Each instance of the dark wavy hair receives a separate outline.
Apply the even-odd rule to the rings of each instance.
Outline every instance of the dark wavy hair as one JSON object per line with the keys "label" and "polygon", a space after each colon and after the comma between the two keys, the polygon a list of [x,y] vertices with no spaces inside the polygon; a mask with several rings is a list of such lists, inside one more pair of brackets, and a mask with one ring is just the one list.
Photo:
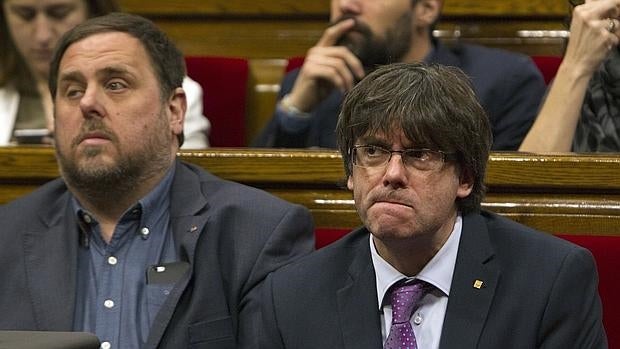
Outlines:
{"label": "dark wavy hair", "polygon": [[457,204],[462,213],[466,213],[480,210],[480,205],[485,193],[484,178],[492,140],[492,134],[488,117],[473,90],[469,79],[460,69],[433,64],[415,63],[396,63],[380,67],[363,79],[345,96],[336,129],[338,146],[344,160],[345,173],[349,177],[352,173],[352,148],[360,137],[380,133],[389,135],[402,130],[407,138],[418,147],[439,150],[452,154],[453,160],[461,174],[472,179],[473,187],[470,195],[458,200]]}
{"label": "dark wavy hair", "polygon": [[[15,81],[22,85],[30,85],[34,84],[34,80],[26,63],[19,53],[13,40],[9,32],[3,5],[5,0],[0,0],[0,88],[11,81]],[[81,0],[86,3],[88,12],[90,18],[103,15],[120,10],[119,6],[115,0]]]}

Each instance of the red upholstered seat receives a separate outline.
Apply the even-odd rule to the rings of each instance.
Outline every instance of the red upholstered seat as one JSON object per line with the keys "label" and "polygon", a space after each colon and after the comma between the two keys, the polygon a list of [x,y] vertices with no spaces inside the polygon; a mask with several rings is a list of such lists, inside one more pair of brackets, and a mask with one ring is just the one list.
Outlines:
{"label": "red upholstered seat", "polygon": [[541,72],[544,78],[546,84],[548,84],[552,81],[556,74],[560,64],[562,61],[562,57],[558,56],[531,56],[532,59],[538,68]]}
{"label": "red upholstered seat", "polygon": [[303,64],[305,57],[303,56],[299,56],[295,57],[292,57],[288,59],[287,65],[285,69],[285,73],[286,71],[287,73],[299,67]]}
{"label": "red upholstered seat", "polygon": [[594,256],[596,260],[599,277],[599,293],[601,297],[603,305],[603,320],[608,339],[609,348],[620,348],[620,299],[618,296],[620,293],[620,280],[615,273],[620,266],[620,236],[614,236],[572,235],[557,235],[563,238],[586,248],[590,250]]}
{"label": "red upholstered seat", "polygon": [[345,228],[317,228],[315,231],[315,245],[317,249],[321,248],[339,239],[351,231],[351,229]]}
{"label": "red upholstered seat", "polygon": [[[599,275],[599,293],[601,297],[603,305],[603,320],[608,338],[609,348],[620,348],[620,298],[616,297],[620,292],[620,279],[615,274],[616,269],[620,266],[620,237],[616,236],[574,235],[563,235],[559,234],[558,236],[588,249],[591,251],[595,258]],[[317,249],[323,247],[339,239],[350,231],[350,229],[340,228],[319,228],[315,230],[316,245]]]}
{"label": "red upholstered seat", "polygon": [[245,130],[246,100],[249,71],[248,60],[239,58],[200,56],[191,56],[186,58],[188,75],[202,86],[204,93],[203,99],[204,115],[208,117],[212,126],[209,138],[210,145],[214,147],[246,147]]}

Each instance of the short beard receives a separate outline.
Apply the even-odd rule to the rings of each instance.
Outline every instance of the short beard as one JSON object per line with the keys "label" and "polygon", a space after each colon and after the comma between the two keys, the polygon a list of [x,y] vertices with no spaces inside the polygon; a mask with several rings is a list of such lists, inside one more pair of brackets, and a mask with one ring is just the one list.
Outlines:
{"label": "short beard", "polygon": [[[101,205],[112,205],[120,203],[122,199],[137,189],[145,180],[164,173],[170,166],[172,136],[164,136],[162,127],[168,127],[165,116],[162,112],[159,119],[160,124],[149,137],[145,138],[141,148],[137,149],[130,153],[123,152],[119,147],[117,137],[103,125],[100,119],[90,119],[84,122],[83,132],[97,130],[107,134],[110,138],[111,142],[116,143],[119,154],[115,164],[93,166],[79,165],[75,151],[76,147],[79,142],[79,135],[68,150],[73,156],[64,155],[56,146],[56,154],[63,177],[72,190]],[[86,158],[94,158],[102,152],[100,148],[87,148],[81,155]],[[162,130],[157,135],[157,130]]]}
{"label": "short beard", "polygon": [[[372,32],[368,25],[355,19],[355,26],[341,37],[336,45],[345,46],[360,59],[367,72],[371,71],[379,66],[401,61],[409,50],[411,45],[412,31],[412,14],[408,12],[401,16],[395,25],[387,30],[385,34],[385,38],[380,38]],[[355,16],[344,15],[335,22],[339,22]],[[362,35],[360,39],[357,34]]]}

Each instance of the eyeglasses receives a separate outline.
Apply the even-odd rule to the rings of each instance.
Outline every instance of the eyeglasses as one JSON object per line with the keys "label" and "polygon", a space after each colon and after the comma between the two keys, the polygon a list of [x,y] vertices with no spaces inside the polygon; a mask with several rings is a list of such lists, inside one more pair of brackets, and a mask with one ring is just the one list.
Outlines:
{"label": "eyeglasses", "polygon": [[378,146],[370,145],[357,145],[352,147],[352,159],[353,165],[364,168],[369,168],[382,167],[388,164],[393,154],[396,153],[400,154],[402,162],[407,169],[414,169],[422,171],[429,171],[438,169],[448,160],[454,157],[450,154],[439,150],[421,149],[389,150]]}

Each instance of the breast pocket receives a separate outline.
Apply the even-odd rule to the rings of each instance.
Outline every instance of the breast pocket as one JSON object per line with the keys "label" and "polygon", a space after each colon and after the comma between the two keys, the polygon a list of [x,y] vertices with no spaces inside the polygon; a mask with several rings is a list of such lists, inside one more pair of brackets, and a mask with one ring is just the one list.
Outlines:
{"label": "breast pocket", "polygon": [[216,349],[235,349],[235,341],[233,333],[232,320],[230,316],[217,319],[209,320],[196,323],[189,326],[189,348],[194,349]]}

